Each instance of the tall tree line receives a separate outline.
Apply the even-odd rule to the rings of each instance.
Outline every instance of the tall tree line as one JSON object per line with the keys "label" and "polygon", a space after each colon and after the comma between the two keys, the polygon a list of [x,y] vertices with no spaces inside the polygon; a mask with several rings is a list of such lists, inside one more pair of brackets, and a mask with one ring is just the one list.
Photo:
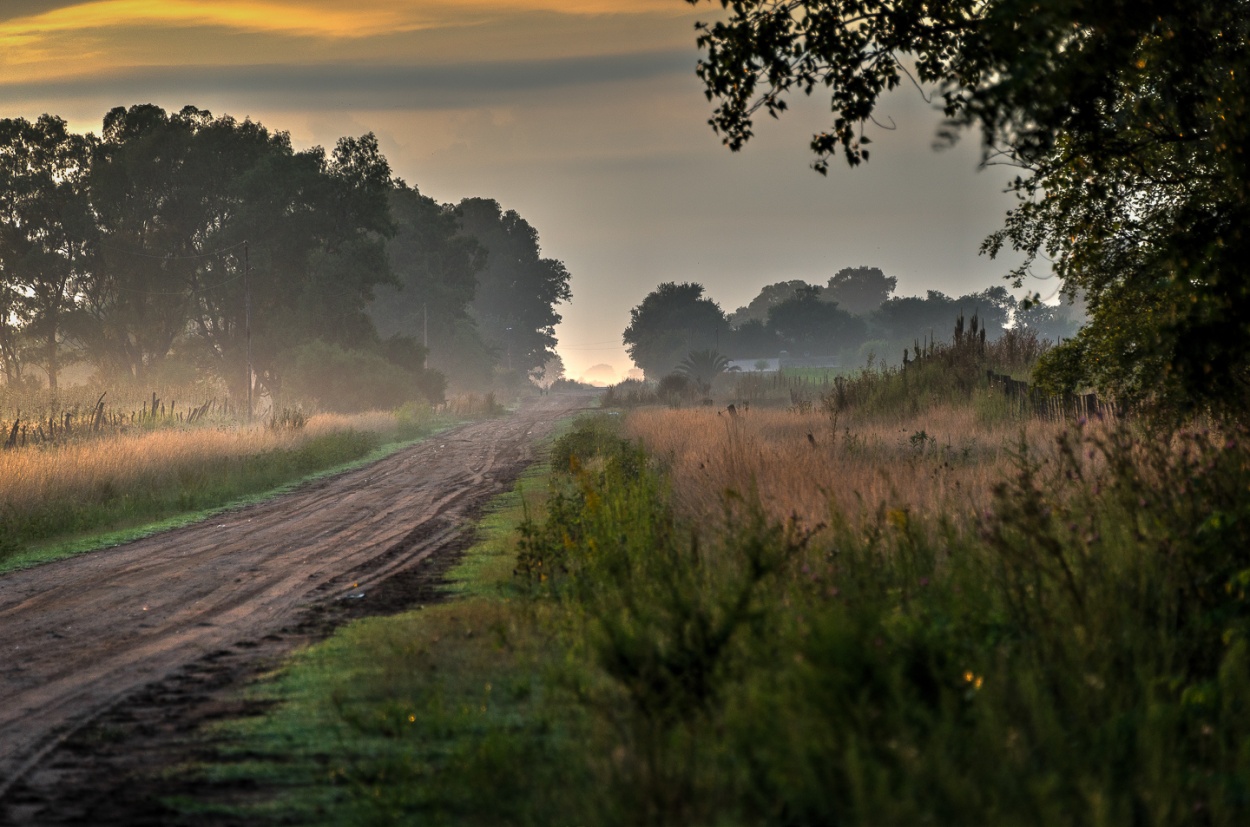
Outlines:
{"label": "tall tree line", "polygon": [[420,374],[428,351],[447,369],[464,368],[486,382],[499,367],[523,373],[550,358],[557,303],[569,299],[568,274],[561,263],[539,256],[537,233],[517,215],[479,198],[458,207],[438,204],[394,176],[373,135],[342,139],[331,149],[294,150],[288,134],[191,107],[172,114],[150,104],[110,110],[99,134],[77,135],[57,116],[0,120],[0,374],[9,385],[44,380],[54,389],[66,365],[85,360],[101,375],[146,380],[189,368],[218,377],[235,393],[246,392],[248,347],[257,387],[277,398],[309,343],[386,360]]}
{"label": "tall tree line", "polygon": [[752,361],[785,355],[790,359],[849,365],[864,364],[869,353],[882,363],[899,363],[905,350],[919,341],[948,336],[958,316],[976,314],[989,339],[1000,337],[1008,326],[1036,332],[1039,338],[1055,341],[1076,335],[1083,321],[1073,308],[1020,303],[1000,285],[953,298],[938,291],[928,290],[925,296],[893,296],[897,279],[872,266],[840,269],[823,288],[797,279],[765,285],[750,303],[727,315],[699,283],[662,283],[631,311],[631,321],[622,338],[633,361],[651,378],[663,377],[694,351],[715,350],[729,359]]}

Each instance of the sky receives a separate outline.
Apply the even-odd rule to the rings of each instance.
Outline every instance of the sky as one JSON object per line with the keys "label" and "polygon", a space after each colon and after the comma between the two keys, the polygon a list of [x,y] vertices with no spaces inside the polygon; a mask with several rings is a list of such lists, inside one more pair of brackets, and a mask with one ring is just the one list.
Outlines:
{"label": "sky", "polygon": [[[800,98],[782,120],[759,122],[755,139],[740,153],[730,153],[706,123],[712,109],[696,76],[695,20],[715,20],[720,4],[692,7],[683,0],[245,0],[0,0],[0,118],[58,114],[79,131],[98,131],[104,114],[113,107],[152,102],[173,111],[188,104],[289,132],[296,147],[331,146],[342,136],[375,133],[396,174],[442,203],[481,195],[515,210],[539,231],[544,256],[561,259],[571,271],[572,303],[562,306],[558,349],[572,378],[605,363],[620,377],[632,366],[620,340],[632,307],[663,281],[698,281],[728,313],[745,304],[766,284],[795,278],[822,285],[842,267],[872,265],[898,278],[898,295],[917,295],[934,288],[955,296],[1001,283],[1012,262],[978,256],[980,240],[999,226],[1012,201],[1003,191],[1011,173],[1001,168],[980,169],[976,135],[945,151],[932,148],[940,116],[915,88],[902,88],[881,103],[871,163],[853,170],[836,161],[825,178],[811,170],[807,141],[829,123],[826,100]],[[1027,287],[1047,297],[1057,286],[1042,280]]]}

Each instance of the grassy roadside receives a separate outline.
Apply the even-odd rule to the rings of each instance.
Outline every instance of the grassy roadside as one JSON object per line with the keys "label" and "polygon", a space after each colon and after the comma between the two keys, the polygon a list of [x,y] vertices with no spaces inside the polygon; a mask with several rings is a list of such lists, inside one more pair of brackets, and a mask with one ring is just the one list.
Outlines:
{"label": "grassy roadside", "polygon": [[[0,574],[125,542],[204,519],[217,513],[273,497],[307,481],[368,464],[458,423],[451,418],[375,416],[357,422],[339,416],[308,434],[235,433],[221,429],[167,431],[36,453],[8,460],[22,471],[40,462],[23,487],[15,472],[6,482],[6,497],[0,505]],[[68,467],[60,471],[45,468],[58,461]],[[112,465],[101,468],[91,466],[101,458]]]}
{"label": "grassy roadside", "polygon": [[[1250,815],[1250,510],[1250,444],[1243,429],[1148,432],[1130,423],[1059,431],[1047,452],[1021,439],[1015,453],[984,455],[1001,473],[973,508],[956,494],[913,506],[868,502],[854,515],[831,498],[828,523],[813,525],[772,513],[748,474],[714,506],[677,496],[703,468],[644,450],[684,425],[678,411],[661,420],[586,417],[555,444],[552,472],[528,477],[527,496],[501,499],[481,543],[456,573],[460,599],[393,618],[362,621],[306,652],[261,692],[282,703],[266,718],[228,724],[232,762],[207,769],[206,780],[257,781],[285,792],[244,814],[303,824],[801,825],[820,824],[1241,825]],[[951,465],[952,457],[904,434],[891,447],[915,473]],[[763,456],[769,439],[821,449],[760,417],[760,443],[739,457]],[[866,445],[843,437],[825,460],[851,471]],[[740,444],[755,424],[720,428],[726,447]]]}
{"label": "grassy roadside", "polygon": [[274,679],[251,689],[257,698],[278,703],[265,717],[225,722],[211,736],[226,747],[218,764],[192,769],[211,785],[258,784],[278,794],[260,804],[225,806],[185,800],[168,802],[185,813],[210,813],[299,824],[391,824],[405,822],[460,824],[514,823],[520,804],[529,811],[548,810],[568,780],[557,777],[555,755],[571,751],[578,718],[557,715],[545,680],[558,661],[542,606],[528,601],[515,577],[517,525],[540,503],[550,470],[543,464],[531,468],[511,491],[494,500],[478,527],[479,539],[448,576],[447,599],[400,615],[362,619],[343,628],[331,638],[294,656]]}

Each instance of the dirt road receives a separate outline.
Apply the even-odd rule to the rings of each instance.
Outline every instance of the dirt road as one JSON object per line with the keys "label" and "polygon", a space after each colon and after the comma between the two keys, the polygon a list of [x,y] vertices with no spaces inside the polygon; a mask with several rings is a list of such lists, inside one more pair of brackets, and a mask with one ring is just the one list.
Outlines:
{"label": "dirt road", "polygon": [[508,417],[459,427],[367,467],[312,483],[272,501],[229,512],[198,524],[114,548],[0,577],[0,822],[43,821],[28,790],[34,776],[45,774],[43,787],[56,786],[55,753],[78,732],[181,670],[279,640],[320,607],[369,603],[385,581],[401,577],[462,540],[465,522],[489,499],[508,487],[534,456],[534,442],[549,434],[558,419],[588,404],[587,396],[552,395],[529,401]]}

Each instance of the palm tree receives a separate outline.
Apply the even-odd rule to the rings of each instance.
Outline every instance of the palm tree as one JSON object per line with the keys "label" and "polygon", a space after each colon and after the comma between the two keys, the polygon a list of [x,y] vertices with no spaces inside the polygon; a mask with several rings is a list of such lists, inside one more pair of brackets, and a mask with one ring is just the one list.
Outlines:
{"label": "palm tree", "polygon": [[702,393],[706,395],[710,392],[711,386],[716,377],[728,370],[739,370],[735,367],[730,369],[729,361],[725,356],[714,350],[691,351],[676,368],[676,372],[689,378],[696,383]]}

